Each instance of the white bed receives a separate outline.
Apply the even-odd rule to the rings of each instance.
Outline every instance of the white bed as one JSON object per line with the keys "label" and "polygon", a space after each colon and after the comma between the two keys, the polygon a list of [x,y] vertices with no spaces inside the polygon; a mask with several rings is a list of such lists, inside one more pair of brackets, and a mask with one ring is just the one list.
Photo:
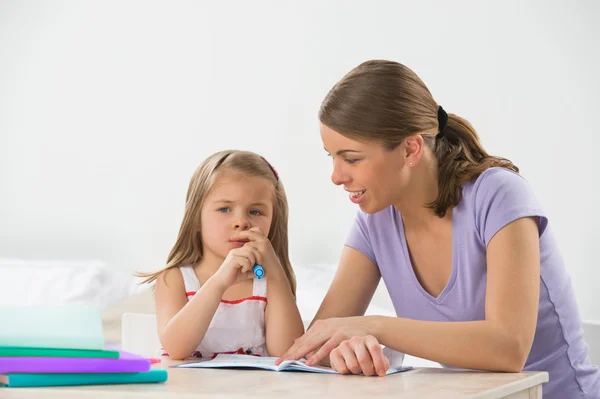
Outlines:
{"label": "white bed", "polygon": [[[103,323],[106,341],[116,345],[122,342],[122,319],[124,314],[154,314],[153,292],[151,286],[139,284],[140,280],[130,272],[117,271],[101,261],[93,260],[72,261],[7,259],[0,258],[0,306],[14,305],[59,304],[89,304],[97,306],[103,311]],[[334,275],[336,266],[331,264],[315,264],[311,265],[296,265],[295,270],[298,283],[297,294],[297,301],[302,318],[306,326],[316,313]],[[381,286],[366,313],[390,316],[394,315],[387,293]],[[440,366],[434,362],[407,356],[404,364],[416,366]]]}

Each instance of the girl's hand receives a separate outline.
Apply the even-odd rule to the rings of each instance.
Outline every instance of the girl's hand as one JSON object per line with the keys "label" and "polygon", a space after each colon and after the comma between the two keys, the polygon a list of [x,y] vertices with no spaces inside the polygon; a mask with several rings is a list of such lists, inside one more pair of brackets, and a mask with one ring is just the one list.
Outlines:
{"label": "girl's hand", "polygon": [[249,240],[243,247],[251,250],[255,256],[256,264],[263,266],[266,276],[270,273],[276,273],[281,270],[282,270],[281,265],[269,239],[258,227],[254,227],[248,230],[240,232],[238,236],[241,239],[245,239]]}
{"label": "girl's hand", "polygon": [[256,263],[256,257],[253,250],[244,246],[244,247],[232,249],[213,277],[220,283],[221,287],[225,290],[234,284],[241,281],[254,278],[253,267]]}
{"label": "girl's hand", "polygon": [[330,354],[330,362],[332,368],[342,374],[363,374],[367,376],[377,375],[381,376],[385,376],[390,366],[389,359],[384,355],[383,350],[378,341],[375,337],[369,335],[364,337],[354,337],[349,340],[342,341],[339,346],[332,350]]}

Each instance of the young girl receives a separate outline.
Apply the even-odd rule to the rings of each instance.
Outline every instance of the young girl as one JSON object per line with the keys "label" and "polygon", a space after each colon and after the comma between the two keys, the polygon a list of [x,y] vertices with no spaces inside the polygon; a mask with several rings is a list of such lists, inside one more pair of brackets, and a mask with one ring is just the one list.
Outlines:
{"label": "young girl", "polygon": [[[239,353],[263,356],[281,356],[304,331],[302,321],[295,302],[295,277],[289,260],[287,231],[288,207],[284,188],[275,169],[263,158],[252,152],[229,150],[213,154],[200,165],[193,176],[188,189],[184,216],[177,240],[169,255],[167,265],[163,270],[146,275],[146,282],[156,281],[155,293],[158,335],[165,351],[174,359],[183,359],[190,356],[201,357],[213,357],[220,353]],[[264,268],[264,278],[256,279],[252,269],[257,263]]]}

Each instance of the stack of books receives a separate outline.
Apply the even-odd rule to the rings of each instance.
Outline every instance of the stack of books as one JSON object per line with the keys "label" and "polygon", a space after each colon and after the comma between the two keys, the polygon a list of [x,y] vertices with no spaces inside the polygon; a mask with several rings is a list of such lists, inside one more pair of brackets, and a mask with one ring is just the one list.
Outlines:
{"label": "stack of books", "polygon": [[100,312],[97,308],[82,306],[25,306],[21,307],[0,307],[0,387],[26,387],[139,383],[158,383],[167,381],[167,371],[163,369],[152,369],[150,360],[134,354],[105,348]]}

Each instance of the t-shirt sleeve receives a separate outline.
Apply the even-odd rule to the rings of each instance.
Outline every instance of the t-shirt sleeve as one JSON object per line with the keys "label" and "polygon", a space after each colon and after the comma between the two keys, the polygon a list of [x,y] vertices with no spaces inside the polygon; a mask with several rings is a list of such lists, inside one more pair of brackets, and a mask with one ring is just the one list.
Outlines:
{"label": "t-shirt sleeve", "polygon": [[507,169],[497,168],[485,172],[481,177],[475,193],[475,218],[479,236],[486,247],[497,232],[510,223],[524,217],[538,217],[539,236],[545,231],[548,222],[545,214],[542,210],[528,182],[520,175]]}
{"label": "t-shirt sleeve", "polygon": [[369,235],[368,220],[369,216],[362,211],[358,211],[353,225],[351,228],[345,243],[345,245],[355,249],[367,256],[373,263],[377,265],[375,256]]}

